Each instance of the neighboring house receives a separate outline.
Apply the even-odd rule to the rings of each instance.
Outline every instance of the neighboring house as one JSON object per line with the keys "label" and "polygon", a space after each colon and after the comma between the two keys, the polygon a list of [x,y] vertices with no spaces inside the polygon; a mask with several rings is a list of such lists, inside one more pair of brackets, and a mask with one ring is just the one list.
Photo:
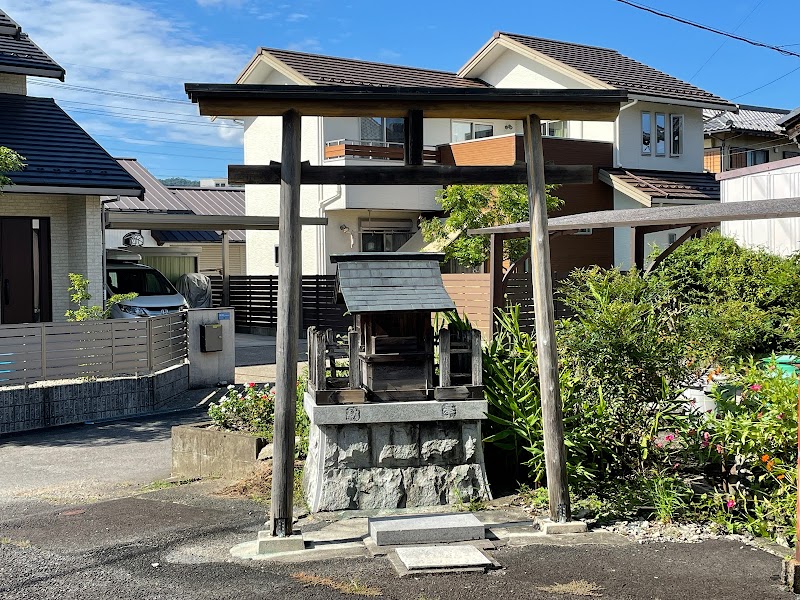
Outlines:
{"label": "neighboring house", "polygon": [[[800,198],[800,156],[758,165],[719,173],[716,178],[721,182],[722,202],[732,202],[790,198]],[[778,255],[787,256],[800,251],[800,218],[782,218],[744,221],[730,221],[721,223],[721,233],[733,238],[742,245],[753,248],[763,248]]]}
{"label": "neighboring house", "polygon": [[[173,282],[184,273],[201,272],[210,275],[219,275],[222,266],[221,231],[143,230],[126,231],[108,229],[106,233],[105,245],[107,249],[127,249],[142,255],[142,262],[157,268]],[[244,189],[240,188],[214,187],[166,187],[135,159],[118,159],[119,164],[144,188],[143,201],[132,197],[104,198],[106,210],[118,212],[146,212],[152,214],[245,215]],[[228,232],[230,244],[230,275],[246,274],[245,231],[233,230]]]}
{"label": "neighboring house", "polygon": [[199,187],[206,188],[221,188],[234,187],[238,188],[243,186],[229,186],[227,178],[203,178],[199,180]]}
{"label": "neighboring house", "polygon": [[[579,197],[579,185],[558,192],[567,202],[562,214],[600,209],[719,202],[719,183],[703,169],[703,110],[727,111],[736,109],[736,105],[609,49],[498,32],[456,73],[261,48],[236,81],[247,84],[340,85],[459,87],[626,89],[630,99],[614,123],[568,121],[543,123],[545,136],[565,138],[565,143],[549,144],[551,155],[545,148],[545,160],[565,164],[592,164],[602,185]],[[419,217],[440,214],[435,186],[302,186],[301,211],[304,216],[328,216],[328,226],[303,229],[303,273],[332,273],[329,256],[337,252],[398,250],[416,231]],[[403,119],[376,117],[372,118],[333,118],[303,117],[302,159],[315,164],[372,164],[402,160]],[[426,160],[462,164],[509,164],[522,158],[515,136],[523,132],[520,121],[425,119]],[[633,244],[627,227],[611,234],[586,231],[583,240],[553,244],[553,264],[615,264],[627,269],[633,262]],[[245,164],[264,164],[280,159],[281,119],[276,117],[245,117]],[[251,232],[248,236],[248,270],[255,275],[277,273],[278,232]],[[277,215],[279,190],[277,186],[246,186],[247,214]],[[646,242],[664,247],[683,230],[648,234]],[[582,159],[581,141],[595,143],[592,156]]]}
{"label": "neighboring house", "polygon": [[788,110],[763,107],[740,105],[739,112],[704,109],[704,164],[707,171],[715,173],[757,165],[793,157],[800,156],[800,147],[789,139],[779,123],[789,112]]}
{"label": "neighboring house", "polygon": [[63,80],[66,72],[36,45],[6,13],[0,11],[0,145],[11,148],[26,158],[27,167],[23,171],[8,174],[13,183],[3,188],[0,197],[0,320],[1,324],[47,321],[62,321],[69,306],[68,274],[73,271],[89,278],[93,304],[100,304],[103,300],[102,196],[123,195],[136,199],[141,196],[142,188],[116,161],[51,99],[27,96],[27,76],[47,77]]}

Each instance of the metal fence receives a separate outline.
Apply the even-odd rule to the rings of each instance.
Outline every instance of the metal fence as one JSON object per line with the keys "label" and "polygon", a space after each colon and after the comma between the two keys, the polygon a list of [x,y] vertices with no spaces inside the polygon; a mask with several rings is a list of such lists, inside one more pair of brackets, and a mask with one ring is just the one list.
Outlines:
{"label": "metal fence", "polygon": [[146,375],[184,362],[187,357],[187,330],[185,313],[175,313],[152,318],[86,321],[80,322],[7,325],[0,326],[0,385],[15,385],[47,380],[126,375]]}
{"label": "metal fence", "polygon": [[[277,328],[277,300],[278,276],[230,276],[230,307],[234,308],[237,332],[250,332],[256,329],[266,329],[271,330]],[[345,306],[335,302],[335,276],[323,276],[307,275],[302,277],[301,298],[302,309],[301,318],[301,331],[305,331],[309,327],[328,328],[344,333],[352,323],[352,317],[345,316]],[[215,306],[221,306],[222,290],[222,278],[212,277],[213,302]]]}

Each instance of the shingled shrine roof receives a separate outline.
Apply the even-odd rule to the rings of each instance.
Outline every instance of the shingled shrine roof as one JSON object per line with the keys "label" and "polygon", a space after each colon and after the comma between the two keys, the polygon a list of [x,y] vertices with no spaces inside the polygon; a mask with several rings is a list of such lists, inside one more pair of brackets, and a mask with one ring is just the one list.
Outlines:
{"label": "shingled shrine roof", "polygon": [[333,255],[330,260],[337,265],[337,295],[344,300],[348,311],[352,314],[374,312],[425,311],[433,312],[455,310],[455,305],[443,285],[439,263],[445,256],[437,253],[417,253],[385,252],[381,253],[357,253]]}

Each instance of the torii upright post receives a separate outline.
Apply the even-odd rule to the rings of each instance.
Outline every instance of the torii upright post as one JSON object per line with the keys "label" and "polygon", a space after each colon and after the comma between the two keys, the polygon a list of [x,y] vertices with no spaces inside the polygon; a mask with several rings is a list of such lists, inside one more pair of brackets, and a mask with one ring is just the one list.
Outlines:
{"label": "torii upright post", "polygon": [[274,423],[274,449],[270,531],[272,536],[287,537],[292,535],[293,513],[293,477],[295,446],[297,367],[300,326],[301,250],[300,194],[301,184],[301,116],[296,110],[290,110],[283,114],[283,125],[279,216],[279,260],[276,353],[276,401]]}
{"label": "torii upright post", "polygon": [[557,350],[555,340],[555,322],[552,287],[552,278],[547,220],[547,210],[543,152],[540,119],[535,115],[529,115],[524,121],[524,144],[527,169],[532,269],[532,284],[534,305],[542,413],[545,462],[551,520],[558,522],[571,521],[571,510],[567,475]]}

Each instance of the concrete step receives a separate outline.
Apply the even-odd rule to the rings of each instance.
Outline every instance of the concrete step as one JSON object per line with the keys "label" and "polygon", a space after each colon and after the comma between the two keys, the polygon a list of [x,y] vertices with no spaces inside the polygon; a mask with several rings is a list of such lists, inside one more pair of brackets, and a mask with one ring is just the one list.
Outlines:
{"label": "concrete step", "polygon": [[401,577],[412,575],[431,573],[477,572],[485,572],[489,569],[498,568],[499,563],[476,547],[468,545],[450,545],[448,546],[405,546],[396,548],[389,556],[389,560]]}
{"label": "concrete step", "polygon": [[485,525],[471,513],[454,513],[435,515],[416,515],[392,517],[369,518],[369,535],[377,546],[384,546],[445,543],[485,539]]}

